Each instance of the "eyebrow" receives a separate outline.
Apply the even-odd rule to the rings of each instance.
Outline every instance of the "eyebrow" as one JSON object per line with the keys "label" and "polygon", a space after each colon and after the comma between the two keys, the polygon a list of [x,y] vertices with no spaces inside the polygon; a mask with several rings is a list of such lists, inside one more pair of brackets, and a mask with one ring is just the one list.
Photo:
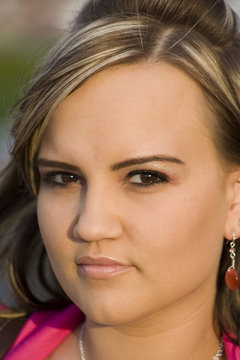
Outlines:
{"label": "eyebrow", "polygon": [[50,159],[39,158],[36,162],[36,166],[52,167],[67,170],[77,172],[81,172],[81,169],[78,167],[71,164],[66,163],[61,161],[50,160]]}
{"label": "eyebrow", "polygon": [[[170,156],[166,155],[155,155],[153,156],[139,157],[125,160],[117,163],[110,166],[111,171],[114,171],[122,169],[130,166],[144,164],[152,162],[160,162],[171,163],[180,165],[184,165],[185,163],[181,160],[175,157]],[[78,167],[64,162],[39,158],[37,161],[36,165],[39,166],[50,167],[54,167],[67,170],[81,173],[83,171]]]}
{"label": "eyebrow", "polygon": [[111,170],[118,170],[129,166],[143,164],[151,162],[164,162],[177,164],[184,165],[185,163],[181,160],[177,158],[166,155],[153,155],[155,156],[139,157],[123,161],[115,164],[111,166]]}

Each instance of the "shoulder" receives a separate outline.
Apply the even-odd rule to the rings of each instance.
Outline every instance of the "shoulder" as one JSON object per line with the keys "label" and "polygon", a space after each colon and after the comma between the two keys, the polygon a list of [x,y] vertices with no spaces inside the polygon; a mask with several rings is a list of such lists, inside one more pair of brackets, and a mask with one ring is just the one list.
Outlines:
{"label": "shoulder", "polygon": [[[24,325],[17,337],[11,349],[5,358],[6,360],[23,359],[27,358],[29,354],[36,360],[46,359],[65,339],[69,335],[73,332],[78,325],[84,320],[84,315],[79,308],[78,309],[74,304],[64,309],[45,311],[40,311],[33,314]],[[40,348],[42,352],[38,352]]]}
{"label": "shoulder", "polygon": [[226,354],[226,358],[229,360],[239,360],[240,358],[240,347],[233,341],[224,333],[223,336],[224,342],[224,346]]}

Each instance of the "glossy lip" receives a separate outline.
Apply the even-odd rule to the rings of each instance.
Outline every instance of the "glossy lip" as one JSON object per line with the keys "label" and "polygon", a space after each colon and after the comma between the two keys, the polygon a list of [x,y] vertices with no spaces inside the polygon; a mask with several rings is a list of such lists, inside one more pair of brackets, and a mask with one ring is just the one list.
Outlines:
{"label": "glossy lip", "polygon": [[119,261],[111,257],[104,257],[82,256],[76,262],[79,267],[79,272],[87,278],[96,279],[110,279],[114,277],[118,276],[129,271],[129,270],[133,269],[133,266],[125,263],[126,262]]}

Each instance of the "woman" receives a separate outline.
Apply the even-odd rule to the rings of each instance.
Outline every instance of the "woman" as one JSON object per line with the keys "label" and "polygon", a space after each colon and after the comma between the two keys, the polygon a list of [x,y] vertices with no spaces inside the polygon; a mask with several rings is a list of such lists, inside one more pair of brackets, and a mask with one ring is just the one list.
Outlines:
{"label": "woman", "polygon": [[6,281],[12,289],[16,305],[2,301],[8,309],[2,310],[2,318],[26,314],[28,319],[5,359],[67,359],[95,360],[140,359],[240,359],[239,283],[240,193],[240,119],[239,115],[240,47],[237,16],[223,0],[180,1],[148,0],[88,1],[67,36],[56,49],[22,101],[12,131],[14,142],[11,161],[3,173],[1,183],[1,252]]}

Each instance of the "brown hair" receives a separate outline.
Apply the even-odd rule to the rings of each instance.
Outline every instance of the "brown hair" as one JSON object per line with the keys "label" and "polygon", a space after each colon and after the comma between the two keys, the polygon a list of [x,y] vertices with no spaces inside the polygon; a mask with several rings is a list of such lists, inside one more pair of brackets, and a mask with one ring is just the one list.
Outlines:
{"label": "brown hair", "polygon": [[[219,154],[226,164],[240,165],[240,118],[239,105],[240,83],[240,39],[238,27],[238,17],[223,0],[167,0],[90,0],[78,15],[68,34],[52,53],[42,70],[25,96],[18,104],[18,111],[12,131],[14,142],[12,150],[12,159],[2,174],[0,186],[1,191],[0,202],[1,243],[0,248],[2,263],[7,279],[11,286],[18,305],[16,309],[30,312],[40,308],[53,308],[65,306],[70,301],[59,286],[51,269],[39,232],[36,215],[35,199],[38,192],[39,176],[35,166],[35,162],[42,136],[58,105],[71,93],[96,73],[104,69],[115,65],[149,61],[153,62],[164,61],[174,65],[186,72],[201,86],[215,115],[215,121],[208,125],[212,129],[214,141]],[[224,244],[217,285],[216,312],[221,328],[230,330],[240,343],[240,320],[239,291],[231,292],[225,286],[224,275],[229,263],[228,253]],[[240,270],[240,261],[236,262]],[[238,253],[240,249],[237,243]]]}

